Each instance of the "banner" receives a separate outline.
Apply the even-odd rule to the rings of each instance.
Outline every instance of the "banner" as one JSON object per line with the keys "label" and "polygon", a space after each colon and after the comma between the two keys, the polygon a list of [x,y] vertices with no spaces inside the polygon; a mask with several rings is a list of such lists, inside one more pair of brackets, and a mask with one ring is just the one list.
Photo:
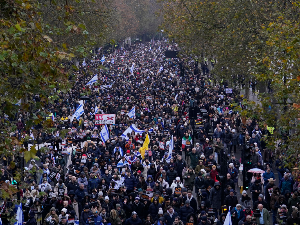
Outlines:
{"label": "banner", "polygon": [[95,125],[100,125],[111,124],[115,124],[115,120],[116,116],[115,114],[95,114]]}

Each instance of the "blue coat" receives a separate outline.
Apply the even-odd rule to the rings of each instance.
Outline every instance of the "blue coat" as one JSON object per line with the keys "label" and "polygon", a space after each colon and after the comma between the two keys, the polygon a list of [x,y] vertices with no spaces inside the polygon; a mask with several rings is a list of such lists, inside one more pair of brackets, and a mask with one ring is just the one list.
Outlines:
{"label": "blue coat", "polygon": [[93,190],[93,189],[97,188],[100,183],[100,179],[98,178],[92,177],[94,178],[90,178],[88,183],[88,187],[89,191]]}
{"label": "blue coat", "polygon": [[129,191],[133,191],[136,184],[136,180],[133,176],[127,177],[129,176],[126,176],[124,181],[124,185],[127,189]]}

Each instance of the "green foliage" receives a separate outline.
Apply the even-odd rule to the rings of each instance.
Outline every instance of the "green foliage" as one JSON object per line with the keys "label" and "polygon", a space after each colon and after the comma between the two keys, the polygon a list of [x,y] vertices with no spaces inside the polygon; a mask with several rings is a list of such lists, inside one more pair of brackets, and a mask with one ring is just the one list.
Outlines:
{"label": "green foliage", "polygon": [[[199,57],[216,58],[217,62],[213,71],[216,81],[224,78],[236,85],[240,85],[237,75],[242,75],[246,86],[250,80],[257,80],[266,87],[267,83],[272,91],[259,93],[260,104],[243,100],[247,108],[241,112],[242,116],[260,119],[262,127],[275,127],[274,135],[267,139],[269,148],[276,149],[276,153],[280,154],[284,152],[289,166],[295,161],[290,158],[298,159],[298,144],[300,140],[299,109],[299,90],[300,86],[299,65],[299,13],[300,1],[282,1],[278,0],[266,1],[249,1],[231,0],[227,1],[197,0],[180,1],[170,0],[162,0],[164,20],[162,28],[167,32],[170,38],[179,44],[183,52]],[[278,141],[282,143],[281,147],[275,147]]]}

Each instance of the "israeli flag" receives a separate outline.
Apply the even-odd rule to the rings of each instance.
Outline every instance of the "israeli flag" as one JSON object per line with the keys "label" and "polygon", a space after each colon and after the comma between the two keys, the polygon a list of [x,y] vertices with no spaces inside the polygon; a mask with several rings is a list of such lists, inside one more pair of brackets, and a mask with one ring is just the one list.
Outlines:
{"label": "israeli flag", "polygon": [[130,70],[131,74],[133,74],[134,68],[134,63],[133,63]]}
{"label": "israeli flag", "polygon": [[114,58],[112,58],[111,63],[114,64]]}
{"label": "israeli flag", "polygon": [[233,112],[233,110],[229,110],[229,114],[232,114]]}
{"label": "israeli flag", "polygon": [[168,155],[166,159],[166,162],[169,163],[171,158],[172,158],[172,152],[174,148],[173,134],[169,143],[169,150]]}
{"label": "israeli flag", "polygon": [[102,66],[105,61],[105,57],[104,54],[100,61],[102,62]]}
{"label": "israeli flag", "polygon": [[109,140],[109,132],[106,124],[101,131],[100,134],[102,141],[105,142],[108,140]]}
{"label": "israeli flag", "polygon": [[0,225],[2,225],[2,219],[0,217]]}
{"label": "israeli flag", "polygon": [[231,215],[230,211],[230,207],[226,217],[223,225],[232,225]]}
{"label": "israeli flag", "polygon": [[128,117],[130,118],[134,118],[135,116],[135,105],[128,113]]}
{"label": "israeli flag", "polygon": [[85,66],[87,65],[85,61],[85,58],[82,64],[82,66],[86,67]]}
{"label": "israeli flag", "polygon": [[98,80],[98,78],[97,73],[86,85],[86,86],[91,85],[97,82]]}
{"label": "israeli flag", "polygon": [[122,148],[120,146],[117,150],[117,147],[115,147],[113,152],[116,153],[114,152],[119,151],[120,155],[123,156],[124,154],[124,152]]}
{"label": "israeli flag", "polygon": [[14,223],[14,225],[23,225],[23,216],[22,207],[22,203],[18,206],[16,218],[17,222]]}
{"label": "israeli flag", "polygon": [[127,134],[131,134],[132,131],[135,131],[133,132],[141,134],[146,131],[142,130],[140,130],[137,128],[136,127],[133,123],[131,126],[127,128],[121,136],[123,138],[126,140],[129,140],[128,136],[127,135]]}
{"label": "israeli flag", "polygon": [[177,101],[178,94],[176,94],[175,99]]}
{"label": "israeli flag", "polygon": [[95,108],[95,114],[98,113],[99,109],[97,105]]}
{"label": "israeli flag", "polygon": [[161,66],[158,72],[161,73],[159,72],[163,71],[163,66]]}
{"label": "israeli flag", "polygon": [[77,120],[80,118],[80,117],[84,112],[83,104],[80,104],[80,105],[76,110],[72,117],[72,122],[75,117]]}

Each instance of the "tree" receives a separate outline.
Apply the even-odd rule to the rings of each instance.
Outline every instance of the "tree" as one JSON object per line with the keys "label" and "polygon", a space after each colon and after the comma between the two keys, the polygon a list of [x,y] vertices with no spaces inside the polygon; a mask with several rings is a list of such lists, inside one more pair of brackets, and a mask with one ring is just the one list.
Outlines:
{"label": "tree", "polygon": [[260,104],[244,101],[248,109],[240,113],[245,116],[258,118],[264,126],[277,128],[272,136],[267,138],[270,148],[275,149],[275,142],[282,141],[282,149],[285,153],[287,162],[291,162],[290,158],[296,159],[298,155],[297,147],[299,140],[299,125],[298,121],[299,115],[298,107],[299,101],[298,55],[299,1],[282,1],[278,0],[268,1],[254,1],[232,0],[228,1],[196,0],[183,1],[179,0],[164,0],[162,12],[164,16],[163,27],[171,39],[177,42],[184,53],[191,54],[200,59],[204,56],[208,58],[216,58],[217,62],[211,75],[218,81],[225,78],[237,86],[243,83],[247,85],[251,80],[257,80],[270,88],[270,92],[260,93]]}
{"label": "tree", "polygon": [[[0,154],[2,158],[2,163],[10,162],[9,168],[12,176],[19,188],[24,188],[25,184],[21,180],[24,165],[22,157],[27,161],[35,156],[37,150],[33,147],[28,151],[23,147],[23,143],[28,140],[30,136],[17,135],[16,121],[20,112],[25,112],[25,126],[24,130],[29,131],[33,128],[39,127],[44,130],[52,130],[52,121],[46,118],[48,114],[47,108],[49,104],[57,98],[58,92],[66,92],[72,84],[69,79],[75,68],[70,65],[70,60],[76,56],[85,56],[91,46],[100,35],[104,37],[107,32],[105,22],[108,16],[104,13],[107,9],[98,0],[96,8],[93,1],[56,1],[18,0],[14,1],[6,0],[0,2],[0,74],[1,78],[0,87]],[[16,191],[15,187],[3,184],[0,191],[0,195],[4,200],[11,199]],[[102,22],[97,33],[93,31],[92,19],[101,12],[101,17],[95,19]],[[93,12],[97,13],[92,16],[86,15]]]}

